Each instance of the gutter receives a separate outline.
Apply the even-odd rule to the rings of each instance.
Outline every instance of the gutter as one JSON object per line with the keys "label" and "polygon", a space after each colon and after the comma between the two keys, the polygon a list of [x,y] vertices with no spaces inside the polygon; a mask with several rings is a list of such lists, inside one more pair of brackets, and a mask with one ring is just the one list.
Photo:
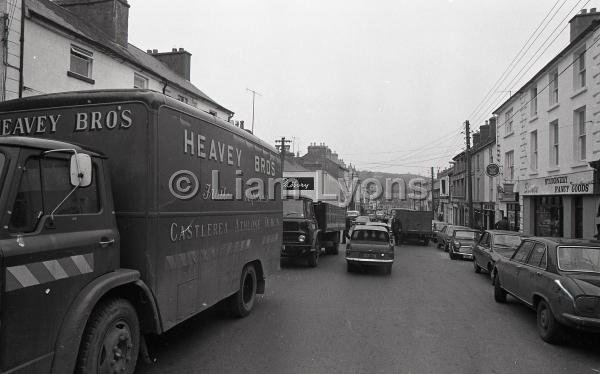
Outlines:
{"label": "gutter", "polygon": [[21,0],[21,25],[20,46],[20,50],[19,73],[19,90],[18,97],[21,98],[23,97],[24,79],[23,68],[24,70],[24,47],[25,41],[24,37],[25,27],[25,18],[26,12],[25,8],[26,8],[25,0]]}

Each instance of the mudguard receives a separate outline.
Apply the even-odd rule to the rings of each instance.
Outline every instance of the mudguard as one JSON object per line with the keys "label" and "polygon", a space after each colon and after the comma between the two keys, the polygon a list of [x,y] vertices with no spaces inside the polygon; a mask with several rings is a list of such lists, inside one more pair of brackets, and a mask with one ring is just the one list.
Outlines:
{"label": "mudguard", "polygon": [[52,368],[52,374],[72,373],[75,368],[77,357],[82,336],[88,320],[94,308],[100,299],[110,291],[120,286],[131,284],[141,289],[151,301],[155,322],[160,326],[156,305],[148,287],[140,280],[140,274],[137,270],[123,269],[118,270],[105,274],[95,279],[82,290],[74,301],[66,315],[57,338],[55,346],[55,353]]}

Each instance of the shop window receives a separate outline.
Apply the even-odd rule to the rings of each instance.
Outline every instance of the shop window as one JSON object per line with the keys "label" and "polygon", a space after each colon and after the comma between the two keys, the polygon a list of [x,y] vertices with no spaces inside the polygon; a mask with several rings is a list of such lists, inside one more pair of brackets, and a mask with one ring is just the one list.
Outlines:
{"label": "shop window", "polygon": [[583,198],[584,197],[580,196],[573,197],[574,213],[574,238],[583,238]]}
{"label": "shop window", "polygon": [[559,237],[563,237],[563,210],[562,197],[558,196],[536,196],[534,199],[534,205],[535,235],[538,236]]}

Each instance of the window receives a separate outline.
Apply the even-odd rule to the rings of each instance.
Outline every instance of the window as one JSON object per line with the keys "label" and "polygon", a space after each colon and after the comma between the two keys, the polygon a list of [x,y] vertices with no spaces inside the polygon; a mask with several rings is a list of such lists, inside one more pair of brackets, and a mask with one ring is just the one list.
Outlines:
{"label": "window", "polygon": [[480,245],[484,247],[485,248],[489,248],[490,246],[490,234],[486,232],[482,237],[480,241]]}
{"label": "window", "polygon": [[134,83],[133,87],[136,88],[143,89],[147,89],[148,87],[148,79],[141,75],[137,73],[134,73]]}
{"label": "window", "polygon": [[84,49],[71,45],[70,62],[70,72],[78,75],[83,77],[90,78],[92,77],[93,53]]}
{"label": "window", "polygon": [[489,163],[493,163],[493,149],[491,148],[490,147],[488,151],[489,153]]}
{"label": "window", "polygon": [[525,262],[530,251],[533,247],[534,243],[530,241],[526,241],[522,243],[522,244],[516,251],[513,256],[513,260],[519,262]]}
{"label": "window", "polygon": [[514,180],[514,151],[510,151],[505,153],[505,179],[512,180]]}
{"label": "window", "polygon": [[512,133],[513,131],[513,110],[511,107],[505,114],[505,135],[508,135]]}
{"label": "window", "polygon": [[530,169],[535,172],[538,168],[538,145],[537,130],[530,133]]}
{"label": "window", "polygon": [[26,163],[21,176],[19,187],[13,207],[9,225],[9,232],[31,232],[35,230],[39,219],[43,213],[42,196],[40,169],[39,159],[30,158]]}
{"label": "window", "polygon": [[549,140],[550,150],[549,154],[550,158],[549,157],[549,162],[551,166],[559,166],[559,137],[558,124],[558,120],[554,120],[556,121],[551,122],[549,128]]}
{"label": "window", "polygon": [[585,55],[585,46],[584,46],[574,54],[573,73],[574,71],[574,89],[580,89],[586,87],[586,78]]}
{"label": "window", "polygon": [[[43,168],[44,210],[46,214],[50,214],[67,196],[73,188],[70,182],[70,163],[68,159],[48,158],[43,158]],[[90,186],[77,188],[60,207],[55,214],[59,215],[64,214],[76,214],[97,213],[100,209],[97,185],[94,170],[92,176],[92,182]]]}
{"label": "window", "polygon": [[574,138],[575,142],[574,146],[575,160],[580,161],[586,160],[586,119],[585,106],[581,108],[574,111]]}
{"label": "window", "polygon": [[538,107],[537,102],[537,97],[538,93],[537,86],[530,89],[530,116],[533,117],[537,116]]}
{"label": "window", "polygon": [[551,106],[557,104],[558,102],[558,69],[556,66],[549,74],[549,103]]}
{"label": "window", "polygon": [[527,264],[536,267],[542,268],[546,269],[546,251],[545,246],[539,243],[536,243],[527,262]]}

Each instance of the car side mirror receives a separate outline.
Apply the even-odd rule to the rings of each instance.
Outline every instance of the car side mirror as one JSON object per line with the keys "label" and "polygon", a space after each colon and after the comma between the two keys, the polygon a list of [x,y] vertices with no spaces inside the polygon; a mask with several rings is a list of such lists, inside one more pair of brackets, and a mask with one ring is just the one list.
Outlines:
{"label": "car side mirror", "polygon": [[86,187],[90,185],[92,177],[92,167],[91,158],[88,154],[77,153],[71,156],[70,169],[70,179],[72,187]]}

